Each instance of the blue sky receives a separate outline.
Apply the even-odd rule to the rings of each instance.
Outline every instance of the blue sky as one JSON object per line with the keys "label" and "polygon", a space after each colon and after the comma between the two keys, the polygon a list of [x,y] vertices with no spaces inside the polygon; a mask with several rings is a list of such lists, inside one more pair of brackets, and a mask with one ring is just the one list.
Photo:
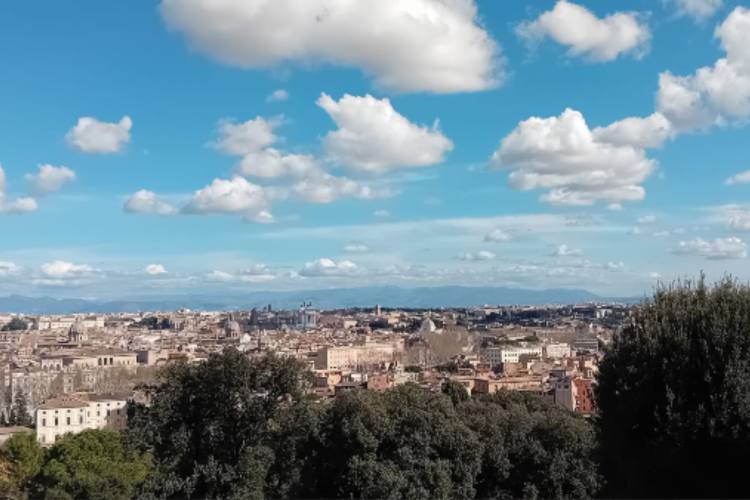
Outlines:
{"label": "blue sky", "polygon": [[725,0],[606,1],[602,2],[411,0],[394,3],[346,0],[220,2],[207,0],[35,2],[10,0],[0,4],[0,162],[4,175],[0,197],[0,293],[106,298],[181,293],[362,286],[373,284],[424,286],[451,284],[539,288],[578,287],[609,295],[641,295],[661,280],[729,273],[750,279],[746,243],[750,236],[750,165],[747,153],[750,106],[750,4]]}

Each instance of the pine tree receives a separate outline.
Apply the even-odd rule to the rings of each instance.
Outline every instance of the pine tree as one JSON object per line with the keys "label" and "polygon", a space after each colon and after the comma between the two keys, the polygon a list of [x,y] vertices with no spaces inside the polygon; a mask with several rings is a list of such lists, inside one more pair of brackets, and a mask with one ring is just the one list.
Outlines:
{"label": "pine tree", "polygon": [[28,412],[27,401],[25,393],[21,390],[19,390],[16,395],[14,401],[12,415],[15,425],[26,426],[30,426],[32,423],[32,419]]}

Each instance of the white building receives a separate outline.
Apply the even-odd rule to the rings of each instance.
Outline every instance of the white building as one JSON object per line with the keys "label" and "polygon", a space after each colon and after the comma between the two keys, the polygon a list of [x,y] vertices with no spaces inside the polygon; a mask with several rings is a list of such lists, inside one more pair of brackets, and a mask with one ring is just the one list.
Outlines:
{"label": "white building", "polygon": [[122,396],[108,395],[79,395],[78,397],[64,396],[49,399],[39,406],[36,411],[36,433],[38,442],[43,445],[52,445],[59,437],[69,433],[77,433],[87,429],[100,429],[104,428],[123,429],[127,422],[127,414],[126,410],[127,398]]}
{"label": "white building", "polygon": [[544,348],[546,358],[561,358],[570,357],[571,353],[571,349],[569,344],[565,343],[547,343]]}
{"label": "white building", "polygon": [[481,361],[492,366],[496,366],[505,363],[518,363],[521,355],[542,356],[542,346],[496,346],[494,347],[488,347],[482,350],[480,354]]}

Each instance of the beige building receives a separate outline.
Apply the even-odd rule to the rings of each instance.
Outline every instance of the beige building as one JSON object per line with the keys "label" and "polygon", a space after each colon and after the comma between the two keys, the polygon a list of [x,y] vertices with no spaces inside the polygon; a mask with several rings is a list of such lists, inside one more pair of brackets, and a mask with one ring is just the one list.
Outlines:
{"label": "beige building", "polygon": [[398,360],[403,352],[403,341],[389,343],[367,342],[361,345],[326,347],[318,350],[315,365],[317,370],[354,370],[371,366],[391,363]]}
{"label": "beige building", "polygon": [[127,397],[112,395],[94,395],[81,394],[74,396],[64,396],[48,399],[36,409],[36,433],[38,442],[43,445],[52,445],[60,437],[68,433],[77,433],[87,429],[100,429],[104,428],[123,429],[127,423]]}

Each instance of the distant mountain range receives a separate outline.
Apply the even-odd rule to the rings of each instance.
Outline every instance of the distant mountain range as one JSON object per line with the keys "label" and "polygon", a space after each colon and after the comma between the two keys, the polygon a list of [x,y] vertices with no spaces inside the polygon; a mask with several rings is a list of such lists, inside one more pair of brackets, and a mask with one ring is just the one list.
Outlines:
{"label": "distant mountain range", "polygon": [[555,289],[535,290],[500,287],[473,287],[453,286],[404,288],[390,287],[345,288],[314,290],[251,292],[241,294],[215,295],[208,296],[192,295],[145,298],[131,298],[103,301],[70,298],[30,297],[15,295],[0,297],[0,312],[35,314],[104,313],[149,311],[168,311],[184,308],[196,310],[234,310],[264,307],[269,304],[275,309],[294,309],[304,302],[310,302],[315,308],[328,309],[355,307],[372,307],[376,304],[386,307],[417,308],[462,307],[489,305],[514,305],[569,304],[585,302],[603,302],[614,301],[633,302],[639,299],[627,298],[606,298],[581,289]]}

